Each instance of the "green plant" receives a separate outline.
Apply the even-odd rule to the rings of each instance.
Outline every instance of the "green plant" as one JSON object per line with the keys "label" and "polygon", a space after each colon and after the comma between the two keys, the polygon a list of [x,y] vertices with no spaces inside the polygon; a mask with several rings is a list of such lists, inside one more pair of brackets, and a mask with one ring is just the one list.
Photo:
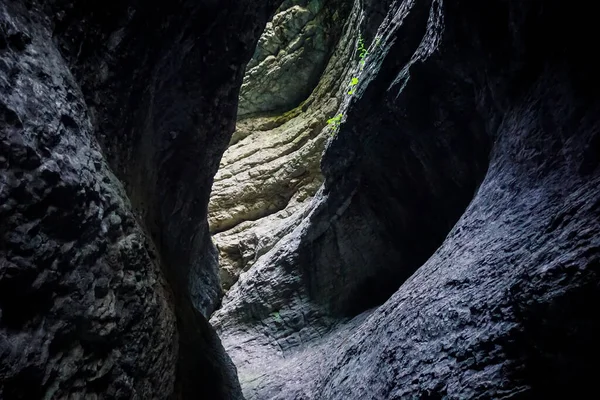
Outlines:
{"label": "green plant", "polygon": [[340,113],[334,117],[330,118],[327,122],[328,124],[329,125],[335,128],[339,127],[341,123],[342,117],[343,119],[343,114]]}
{"label": "green plant", "polygon": [[344,115],[340,113],[340,114],[337,115],[331,118],[327,121],[327,124],[331,127],[330,136],[334,136],[339,128]]}
{"label": "green plant", "polygon": [[350,90],[348,93],[349,95],[353,95],[354,93],[355,88],[354,87],[359,84],[359,79],[355,77],[352,77],[351,81],[349,85],[350,86]]}
{"label": "green plant", "polygon": [[[360,71],[362,71],[366,64],[366,59],[369,53],[365,45],[364,40],[360,32],[358,36],[357,47],[360,67]],[[350,90],[348,91],[348,95],[353,95],[355,92],[355,86],[359,84],[359,79],[356,77],[352,77],[349,84]]]}
{"label": "green plant", "polygon": [[366,63],[366,58],[368,55],[368,50],[365,48],[364,41],[362,36],[363,35],[359,33],[358,42],[358,46],[359,62],[361,66],[361,70],[363,69]]}
{"label": "green plant", "polygon": [[[365,48],[365,43],[361,33],[359,31],[357,42],[357,47],[360,69],[361,73],[366,65],[366,59],[369,53],[366,47]],[[332,137],[336,132],[340,126],[344,115],[341,113],[333,117],[328,120],[327,123],[332,129]],[[348,84],[349,88],[348,95],[354,95],[356,87],[360,82],[359,77],[353,76]],[[381,38],[376,36],[375,46],[379,45]]]}

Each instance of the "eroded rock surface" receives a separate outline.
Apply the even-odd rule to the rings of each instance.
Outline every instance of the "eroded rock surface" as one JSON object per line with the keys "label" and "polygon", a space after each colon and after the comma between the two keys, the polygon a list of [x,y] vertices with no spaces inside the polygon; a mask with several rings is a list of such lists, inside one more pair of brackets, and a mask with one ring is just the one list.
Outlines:
{"label": "eroded rock surface", "polygon": [[123,398],[165,398],[173,392],[177,354],[176,325],[172,297],[159,268],[154,251],[136,222],[122,186],[109,169],[94,138],[84,99],[67,65],[53,44],[49,26],[30,20],[41,16],[27,13],[19,5],[1,4],[0,9],[0,231],[0,397],[5,400],[78,397]]}
{"label": "eroded rock surface", "polygon": [[600,332],[600,318],[586,306],[599,300],[600,226],[600,135],[597,62],[590,52],[594,14],[586,6],[567,8],[561,2],[467,1],[416,0],[393,3],[378,33],[381,43],[371,48],[356,95],[345,99],[342,110],[345,122],[327,149],[323,163],[324,185],[306,210],[306,217],[235,283],[212,319],[236,365],[246,399],[274,399],[541,398],[578,396],[593,389],[600,347],[595,339]]}
{"label": "eroded rock surface", "polygon": [[[519,1],[374,0],[355,3],[329,67],[339,72],[324,75],[312,96],[293,113],[271,120],[254,118],[234,136],[232,149],[250,162],[234,166],[242,176],[258,165],[275,178],[263,184],[284,191],[288,208],[274,211],[260,228],[265,242],[241,254],[255,263],[230,290],[212,319],[235,363],[246,399],[581,398],[594,391],[598,369],[600,321],[592,306],[599,304],[600,230],[600,113],[598,63],[594,54],[596,16],[590,3]],[[242,398],[236,372],[205,317],[220,302],[215,253],[210,241],[206,214],[212,178],[232,133],[244,67],[276,2],[173,0],[148,4],[134,1],[0,1],[0,395],[1,399],[72,398]],[[278,179],[292,176],[313,192],[318,182],[299,175],[295,155],[324,144],[329,127],[320,119],[330,112],[343,114],[342,124],[322,159],[323,183],[312,200],[302,202],[303,191],[282,186]],[[288,153],[265,151],[268,161],[252,158],[264,147],[271,130]],[[356,37],[360,30],[369,49],[364,68],[356,68]],[[345,95],[349,77],[359,79],[353,95]],[[264,198],[248,196],[248,204]],[[228,189],[225,175],[218,183]]]}
{"label": "eroded rock surface", "polygon": [[221,155],[233,131],[244,65],[249,61],[263,27],[278,5],[276,1],[244,1],[224,6],[211,1],[161,1],[151,4],[129,1],[90,2],[73,0],[27,1],[7,0],[0,2],[0,399],[76,398],[147,399],[192,398],[239,399],[241,394],[234,368],[205,317],[219,301],[220,289],[215,251],[209,239],[206,215],[209,191]]}
{"label": "eroded rock surface", "polygon": [[[257,115],[239,119],[230,146],[225,152],[215,179],[209,207],[209,225],[219,252],[223,288],[227,290],[237,279],[241,272],[250,268],[259,257],[271,248],[300,221],[306,206],[321,184],[320,161],[325,144],[331,133],[326,127],[327,121],[339,107],[341,98],[348,89],[349,75],[357,61],[355,51],[358,33],[355,27],[358,16],[353,14],[352,20],[346,20],[349,14],[349,4],[335,0],[306,2],[297,0],[285,2],[268,26],[261,39],[242,86],[240,109],[244,107],[245,92],[261,97],[282,80],[290,80],[295,86],[291,89],[303,102],[298,106],[299,99],[285,105],[293,107],[283,113]],[[318,80],[295,73],[306,70],[307,54],[313,51],[311,45],[303,42],[312,42],[315,29],[328,44],[318,63],[310,59],[311,72]],[[277,73],[264,71],[265,66],[261,64],[269,52],[275,52],[283,43],[298,42],[295,54],[280,51],[276,63],[286,62],[288,67],[277,65]],[[266,97],[262,100],[269,110],[281,108],[279,100]],[[319,15],[307,22],[310,15]],[[313,91],[307,99],[307,89]],[[289,26],[296,26],[296,30],[290,30]],[[277,40],[283,34],[286,39]]]}
{"label": "eroded rock surface", "polygon": [[[218,249],[223,289],[228,290],[242,272],[247,270],[284,236],[292,231],[306,215],[307,206],[323,181],[320,170],[320,160],[326,143],[335,131],[336,124],[327,124],[328,120],[335,116],[347,94],[356,88],[350,84],[364,66],[360,62],[360,44],[366,41],[373,42],[376,29],[382,21],[387,2],[372,3],[366,11],[356,2],[351,9],[349,3],[331,0],[322,5],[324,15],[333,15],[339,30],[329,33],[339,38],[327,65],[311,95],[297,107],[282,114],[269,114],[261,116],[244,117],[238,121],[230,146],[225,152],[215,179],[209,207],[209,226]],[[248,83],[254,81],[248,73],[245,78]],[[256,86],[253,90],[263,90],[267,86]],[[310,81],[305,81],[304,85],[310,87]]]}
{"label": "eroded rock surface", "polygon": [[241,90],[238,114],[241,117],[245,115],[271,111],[286,111],[297,106],[312,92],[325,68],[345,22],[348,5],[338,0],[285,0],[266,27],[260,39],[254,55],[248,66]]}

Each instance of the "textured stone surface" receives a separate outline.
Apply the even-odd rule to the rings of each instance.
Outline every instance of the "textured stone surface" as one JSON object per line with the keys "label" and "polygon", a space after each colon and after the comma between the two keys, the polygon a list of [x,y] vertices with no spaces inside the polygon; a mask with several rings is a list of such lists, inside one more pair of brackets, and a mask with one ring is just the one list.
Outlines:
{"label": "textured stone surface", "polygon": [[0,330],[0,399],[85,398],[165,398],[173,391],[177,350],[176,329],[172,298],[159,270],[155,253],[137,224],[121,185],[109,170],[97,144],[81,93],[66,64],[52,43],[51,31],[28,19],[36,16],[15,5],[1,4],[0,9]]}
{"label": "textured stone surface", "polygon": [[[322,160],[324,183],[308,206],[291,213],[289,227],[274,223],[267,245],[249,253],[266,251],[231,289],[212,319],[236,364],[246,399],[583,398],[594,392],[600,354],[600,322],[593,306],[599,303],[600,225],[600,114],[598,66],[594,53],[596,16],[591,3],[413,0],[392,3],[375,0],[352,12],[336,64],[341,73],[324,75],[315,92],[335,98],[348,89],[338,81],[357,74],[353,51],[359,26],[371,48],[355,94],[335,103],[345,120]],[[27,1],[0,1],[0,398],[5,399],[68,398],[242,398],[234,370],[205,318],[219,300],[215,263],[205,218],[212,177],[232,132],[243,67],[275,2],[226,2],[173,0],[146,6],[141,2]],[[376,40],[373,34],[387,13]]]}
{"label": "textured stone surface", "polygon": [[600,319],[588,306],[599,301],[600,223],[600,135],[597,62],[590,52],[594,14],[584,6],[568,8],[559,2],[479,1],[415,1],[394,3],[379,31],[380,46],[371,49],[356,95],[344,101],[345,123],[328,147],[322,165],[326,182],[306,211],[306,218],[236,282],[212,319],[237,367],[246,399],[554,398],[580,397],[587,390],[593,390],[599,347]]}
{"label": "textured stone surface", "polygon": [[[328,119],[334,115],[347,88],[352,67],[356,65],[355,49],[358,36],[355,28],[358,15],[354,12],[346,30],[342,32],[345,19],[349,14],[348,3],[331,0],[319,6],[320,18],[312,23],[321,30],[329,29],[328,37],[341,39],[325,56],[329,61],[317,83],[309,79],[295,76],[289,70],[282,76],[288,79],[293,78],[295,84],[312,91],[309,97],[299,106],[285,113],[242,118],[238,122],[230,146],[225,152],[213,186],[209,208],[209,225],[219,252],[223,288],[227,290],[236,280],[241,272],[250,268],[259,257],[266,252],[297,224],[306,206],[321,184],[320,161],[325,144],[331,133],[326,127]],[[260,44],[271,41],[270,30],[285,29],[285,24],[302,25],[301,15],[295,15],[292,20],[284,19],[280,14],[276,15],[263,35],[250,66],[257,63],[263,51]],[[246,85],[250,84],[250,90],[259,94],[272,85],[257,80],[251,68],[245,77]],[[292,70],[302,69],[303,59],[300,52],[287,58]],[[303,6],[303,1],[285,2],[280,10]],[[264,99],[271,105],[277,102],[272,99]],[[337,22],[336,29],[326,25]],[[304,51],[309,51],[311,46],[303,46]],[[298,39],[304,36],[302,32],[297,34]],[[264,75],[258,74],[259,78],[266,79]],[[306,6],[311,10],[313,2]],[[277,81],[277,76],[268,79]]]}
{"label": "textured stone surface", "polygon": [[215,233],[213,240],[218,248],[223,289],[228,290],[237,279],[240,273],[247,270],[285,235],[293,230],[306,214],[306,207],[322,181],[319,164],[324,146],[334,132],[333,127],[326,122],[337,113],[343,99],[351,89],[349,85],[361,67],[358,54],[359,39],[374,41],[373,37],[387,7],[386,2],[374,3],[365,11],[356,3],[350,11],[346,2],[330,0],[324,4],[323,12],[329,15],[336,15],[335,21],[340,29],[343,25],[345,30],[335,35],[340,37],[327,66],[310,96],[298,107],[285,113],[266,116],[245,117],[238,121],[230,146],[225,152],[215,179],[209,207],[209,221],[211,232]]}
{"label": "textured stone surface", "polygon": [[[320,133],[327,117],[321,110],[316,113],[303,113],[277,128],[262,131],[253,127],[252,134],[232,146],[226,151],[214,183],[209,208],[209,223],[212,231],[217,233],[212,237],[219,250],[223,285],[225,289],[229,288],[241,271],[250,267],[259,255],[269,249],[293,226],[294,214],[303,210],[309,200],[322,182],[319,169],[320,158],[327,136]],[[243,121],[238,127],[238,132],[245,127]]]}
{"label": "textured stone surface", "polygon": [[278,5],[276,1],[244,1],[224,6],[211,1],[162,1],[151,4],[134,1],[93,2],[72,0],[28,1],[0,1],[0,398],[9,399],[62,398],[193,398],[238,399],[241,395],[234,368],[205,318],[220,300],[216,255],[209,238],[206,211],[212,179],[235,124],[236,106],[244,69],[266,22]]}
{"label": "textured stone surface", "polygon": [[340,36],[349,4],[338,0],[286,0],[279,8],[273,18],[266,26],[253,57],[248,65],[241,90],[238,113],[240,117],[249,114],[273,111],[286,111],[297,106],[306,99],[316,85],[328,62],[332,51]]}
{"label": "textured stone surface", "polygon": [[[73,64],[72,69],[81,86],[97,129],[95,133],[115,173],[123,182],[137,212],[149,231],[160,252],[169,279],[177,284],[176,294],[191,295],[195,305],[205,316],[211,313],[219,299],[216,253],[208,235],[205,219],[210,188],[222,154],[234,129],[237,102],[245,64],[250,58],[262,29],[279,2],[275,0],[257,2],[243,1],[225,8],[211,1],[178,0],[174,2],[160,1],[153,7],[114,1],[108,6],[86,5],[82,2],[59,13],[49,5],[47,13],[54,17],[54,31],[64,56]],[[245,30],[231,29],[236,25],[243,26]],[[56,8],[70,1],[57,2]]]}

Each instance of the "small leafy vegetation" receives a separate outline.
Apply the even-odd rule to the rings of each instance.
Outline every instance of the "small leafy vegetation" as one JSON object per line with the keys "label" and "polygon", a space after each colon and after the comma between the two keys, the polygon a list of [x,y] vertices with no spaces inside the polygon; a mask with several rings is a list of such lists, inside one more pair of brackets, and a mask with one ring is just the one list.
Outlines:
{"label": "small leafy vegetation", "polygon": [[[361,73],[366,65],[366,59],[369,53],[365,45],[364,40],[360,32],[357,41],[357,48],[360,68],[358,69]],[[350,88],[347,95],[353,95],[355,92],[355,88],[359,82],[359,77],[352,77],[349,86]]]}
{"label": "small leafy vegetation", "polygon": [[336,115],[335,117],[331,118],[327,121],[328,125],[329,125],[335,128],[339,127],[341,123],[342,117],[343,119],[343,114],[339,113],[341,114]]}
{"label": "small leafy vegetation", "polygon": [[359,62],[361,66],[361,70],[363,69],[366,63],[366,57],[368,56],[368,52],[364,44],[364,40],[362,36],[363,35],[359,33],[358,42],[358,46]]}
{"label": "small leafy vegetation", "polygon": [[359,81],[359,79],[355,77],[354,76],[351,80],[350,85],[349,83],[350,89],[348,93],[350,95],[354,94],[354,90],[356,85],[358,85]]}
{"label": "small leafy vegetation", "polygon": [[[361,33],[359,31],[357,42],[357,47],[359,67],[359,72],[363,71],[366,65],[366,59],[369,54],[367,48],[365,47],[365,43]],[[344,116],[343,114],[339,114],[334,117],[329,119],[327,122],[328,125],[332,127],[332,134],[333,136],[339,127]],[[349,95],[354,95],[356,88],[360,81],[357,76],[353,76],[350,81],[348,85],[349,89],[347,93]],[[375,46],[378,46],[381,40],[381,39],[378,35],[375,39]]]}
{"label": "small leafy vegetation", "polygon": [[281,317],[280,313],[278,311],[274,311],[276,312],[271,313],[271,315],[275,321],[280,322],[284,321],[283,320]]}

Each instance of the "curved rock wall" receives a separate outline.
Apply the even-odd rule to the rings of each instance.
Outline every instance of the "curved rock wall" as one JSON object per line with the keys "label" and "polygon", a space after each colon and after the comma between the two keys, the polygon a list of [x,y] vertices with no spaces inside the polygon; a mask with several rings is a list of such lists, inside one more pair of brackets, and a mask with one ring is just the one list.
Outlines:
{"label": "curved rock wall", "polygon": [[93,131],[80,90],[67,65],[53,44],[51,32],[40,15],[13,4],[1,4],[0,9],[0,66],[0,125],[0,397],[4,400],[79,397],[114,398],[151,397],[166,398],[173,392],[177,351],[176,324],[171,293],[160,270],[151,244],[137,224],[122,186],[110,171],[93,136]]}
{"label": "curved rock wall", "polygon": [[[265,243],[247,247],[254,265],[235,283],[212,318],[237,368],[246,399],[584,398],[594,391],[598,369],[600,321],[592,307],[600,301],[600,141],[598,60],[593,55],[595,16],[591,4],[516,0],[355,1],[335,53],[312,96],[293,112],[274,118],[250,119],[241,125],[230,148],[249,162],[236,166],[242,176],[258,164],[274,178],[264,185],[280,189],[283,178],[303,181],[304,192],[282,186],[292,208],[275,211],[261,234]],[[216,261],[205,221],[212,178],[233,131],[244,67],[277,1],[228,2],[173,0],[166,2],[49,0],[0,1],[0,398],[9,400],[47,398],[181,398],[242,399],[235,369],[205,318],[219,301]],[[317,162],[319,145],[327,145],[322,164],[323,182],[312,200],[301,201],[320,182],[299,174],[298,154]],[[252,157],[264,149],[270,130],[290,153],[265,151],[273,160]],[[357,62],[359,30],[368,48],[364,66]],[[323,118],[341,114],[339,129],[326,126]],[[227,189],[227,177],[221,174],[216,183]]]}
{"label": "curved rock wall", "polygon": [[220,293],[215,252],[209,238],[206,215],[209,192],[218,162],[234,128],[237,101],[244,70],[265,23],[279,5],[277,1],[243,1],[223,6],[211,1],[161,1],[151,4],[134,1],[91,2],[74,0],[28,1],[0,1],[0,397],[4,399],[65,398],[241,398],[235,370],[205,318],[214,308]]}
{"label": "curved rock wall", "polygon": [[594,312],[584,311],[586,304],[596,304],[599,298],[600,168],[597,61],[587,51],[592,42],[593,13],[585,7],[564,8],[559,2],[467,1],[416,0],[393,3],[378,33],[379,46],[371,48],[355,95],[344,99],[344,123],[327,149],[322,165],[325,181],[299,225],[266,254],[230,290],[212,319],[237,367],[246,399],[538,398],[580,396],[593,388],[600,322]]}
{"label": "curved rock wall", "polygon": [[[54,31],[65,57],[73,64],[73,70],[82,87],[93,121],[97,125],[96,135],[112,167],[125,186],[137,212],[160,250],[169,279],[191,295],[195,306],[206,316],[212,312],[219,299],[216,253],[208,235],[205,217],[210,188],[221,156],[234,129],[236,108],[244,67],[251,55],[263,27],[278,1],[266,1],[253,5],[244,2],[228,9],[210,1],[191,3],[181,0],[176,3],[160,2],[153,9],[114,1],[114,5],[100,9],[96,6],[67,7],[62,13],[50,8],[47,13],[55,18]],[[231,29],[237,25],[244,27],[243,31]]]}
{"label": "curved rock wall", "polygon": [[[322,183],[320,164],[323,148],[333,132],[333,127],[326,122],[335,115],[344,96],[352,89],[349,85],[359,66],[359,39],[372,41],[375,29],[381,21],[385,2],[372,5],[366,13],[359,2],[350,3],[332,0],[321,4],[321,13],[330,19],[319,19],[319,29],[324,30],[332,23],[338,28],[329,32],[328,38],[339,38],[318,83],[314,87],[309,80],[293,80],[307,88],[314,88],[309,97],[293,110],[284,113],[241,118],[238,122],[230,146],[225,152],[215,179],[209,207],[209,223],[214,241],[219,251],[223,289],[228,290],[242,271],[246,271],[284,236],[293,230],[306,214],[306,207]],[[244,80],[252,86],[252,90],[261,93],[270,85],[257,84],[250,70]],[[302,68],[302,57],[287,59],[296,68]],[[281,19],[275,18],[271,23],[271,29],[280,30]],[[260,41],[272,40],[268,29]],[[285,2],[283,9],[304,1]],[[291,74],[288,70],[283,76],[290,80]],[[260,44],[255,57],[262,55]],[[280,78],[270,77],[275,81]]]}

